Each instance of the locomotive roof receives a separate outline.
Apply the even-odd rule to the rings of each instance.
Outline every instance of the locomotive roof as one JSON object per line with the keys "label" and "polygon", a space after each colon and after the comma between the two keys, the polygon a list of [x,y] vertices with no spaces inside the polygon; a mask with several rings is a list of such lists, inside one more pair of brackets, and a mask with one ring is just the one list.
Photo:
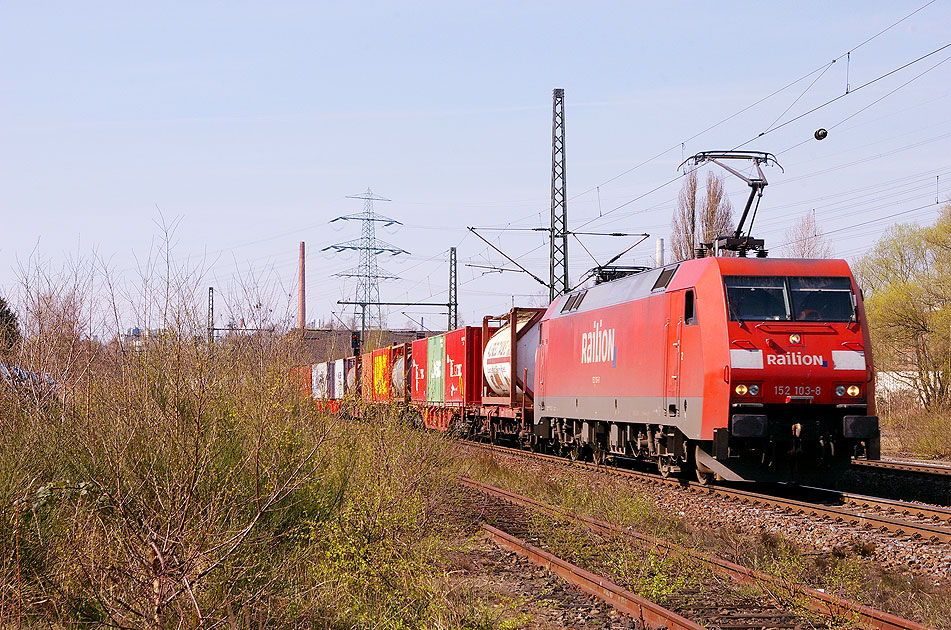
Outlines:
{"label": "locomotive roof", "polygon": [[[695,280],[703,273],[713,268],[718,275],[803,275],[850,276],[848,264],[843,260],[815,259],[776,259],[721,257],[710,257],[678,262],[586,288],[579,289],[556,299],[549,308],[547,318],[552,318],[594,310],[644,298],[654,294],[664,293],[669,288],[681,288],[694,285]],[[579,305],[565,309],[566,302],[576,298],[579,294],[585,294]],[[680,281],[689,275],[686,285]]]}

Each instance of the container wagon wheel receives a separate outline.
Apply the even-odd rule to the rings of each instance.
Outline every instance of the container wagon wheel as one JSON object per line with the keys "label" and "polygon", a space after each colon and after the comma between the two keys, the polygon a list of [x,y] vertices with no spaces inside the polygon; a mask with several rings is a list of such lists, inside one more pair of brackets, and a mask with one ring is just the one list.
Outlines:
{"label": "container wagon wheel", "polygon": [[606,462],[607,456],[607,452],[598,445],[596,444],[591,446],[591,450],[592,460],[595,465],[600,466]]}
{"label": "container wagon wheel", "polygon": [[575,443],[567,446],[567,455],[571,461],[579,461],[581,458],[581,450],[578,444]]}

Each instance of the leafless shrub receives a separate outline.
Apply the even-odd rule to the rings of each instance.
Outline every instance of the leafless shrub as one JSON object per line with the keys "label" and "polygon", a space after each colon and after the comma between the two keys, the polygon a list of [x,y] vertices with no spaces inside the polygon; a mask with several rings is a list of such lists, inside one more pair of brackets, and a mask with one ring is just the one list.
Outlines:
{"label": "leafless shrub", "polygon": [[[478,606],[460,605],[449,584],[439,580],[442,552],[459,546],[445,515],[453,480],[442,438],[409,430],[390,412],[374,415],[374,422],[344,424],[320,412],[287,376],[298,361],[301,340],[275,315],[280,291],[248,285],[254,329],[207,340],[203,309],[206,280],[201,273],[175,265],[167,238],[142,265],[137,286],[122,285],[102,260],[71,265],[56,273],[40,264],[24,268],[21,302],[25,334],[17,360],[26,369],[54,377],[53,395],[26,395],[0,386],[0,626],[35,625],[132,628],[213,627],[372,627],[381,618],[391,627],[458,627],[467,623],[460,616],[480,614]],[[153,333],[131,344],[119,324],[131,316]]]}

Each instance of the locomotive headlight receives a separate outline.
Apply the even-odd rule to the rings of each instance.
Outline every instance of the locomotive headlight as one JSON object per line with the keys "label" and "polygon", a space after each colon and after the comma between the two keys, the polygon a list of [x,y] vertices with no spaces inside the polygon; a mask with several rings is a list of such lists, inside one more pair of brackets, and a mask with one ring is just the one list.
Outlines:
{"label": "locomotive headlight", "polygon": [[735,387],[735,391],[738,395],[742,396],[747,394],[748,390],[747,386],[743,384],[740,384]]}
{"label": "locomotive headlight", "polygon": [[835,391],[836,396],[842,397],[845,396],[846,392],[846,387],[843,385],[840,385],[836,386]]}
{"label": "locomotive headlight", "polygon": [[798,344],[801,342],[801,338],[800,334],[796,333],[794,333],[789,335],[789,343],[792,344]]}
{"label": "locomotive headlight", "polygon": [[757,396],[760,392],[760,388],[758,385],[754,384],[750,385],[748,389],[748,393],[752,396]]}
{"label": "locomotive headlight", "polygon": [[852,385],[847,388],[847,392],[849,396],[855,397],[859,395],[860,391],[859,387],[855,385]]}

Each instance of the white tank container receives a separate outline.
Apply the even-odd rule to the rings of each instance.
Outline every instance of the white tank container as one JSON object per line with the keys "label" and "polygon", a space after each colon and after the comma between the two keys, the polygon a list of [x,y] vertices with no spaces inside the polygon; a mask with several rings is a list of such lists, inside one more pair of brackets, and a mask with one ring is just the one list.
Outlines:
{"label": "white tank container", "polygon": [[[505,325],[491,337],[484,350],[483,357],[483,374],[493,393],[498,396],[510,396],[512,381],[511,348],[511,334],[510,325]],[[538,321],[527,330],[523,330],[535,313],[526,313],[518,316],[516,323],[518,333],[522,335],[517,342],[517,359],[516,372],[517,378],[524,378],[527,368],[527,382],[530,388],[534,382],[535,358],[539,340],[539,330]],[[515,395],[520,395],[522,391],[519,387]]]}
{"label": "white tank container", "polygon": [[405,357],[401,356],[395,360],[392,365],[392,381],[393,391],[401,393],[404,391],[405,379]]}

